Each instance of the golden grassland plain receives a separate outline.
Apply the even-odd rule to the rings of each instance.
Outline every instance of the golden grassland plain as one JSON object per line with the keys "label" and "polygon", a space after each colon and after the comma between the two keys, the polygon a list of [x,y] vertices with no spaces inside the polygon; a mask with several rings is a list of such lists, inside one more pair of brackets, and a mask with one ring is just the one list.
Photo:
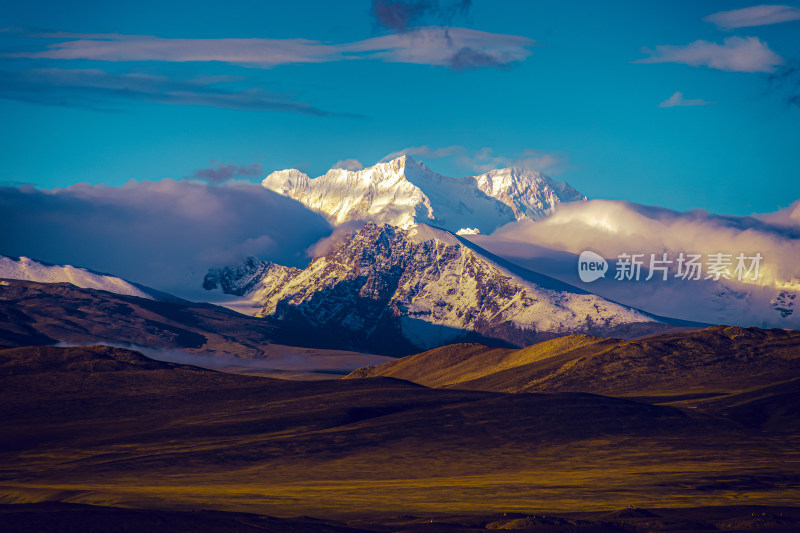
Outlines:
{"label": "golden grassland plain", "polygon": [[0,504],[54,501],[148,509],[211,509],[285,516],[363,517],[379,513],[462,513],[611,511],[631,506],[649,508],[747,505],[800,506],[800,436],[797,412],[797,378],[762,386],[682,399],[670,388],[668,398],[648,402],[580,392],[518,393],[426,387],[389,377],[301,382],[227,374],[150,360],[130,350],[97,346],[91,347],[0,350]]}
{"label": "golden grassland plain", "polygon": [[[110,445],[82,453],[74,450],[51,450],[45,453],[22,455],[16,465],[3,464],[2,503],[27,503],[52,500],[114,506],[227,510],[264,513],[276,516],[320,515],[325,516],[361,516],[379,511],[393,513],[552,512],[619,509],[626,507],[681,507],[755,504],[772,505],[797,505],[800,472],[800,438],[745,439],[727,443],[688,442],[684,439],[597,439],[552,446],[510,446],[488,449],[449,449],[414,441],[328,458],[325,453],[307,457],[281,457],[249,466],[228,469],[210,459],[207,463],[162,465],[117,468],[122,463],[191,451],[211,458],[224,456],[231,443],[223,441],[139,444],[135,446]],[[80,466],[62,473],[64,463]]]}

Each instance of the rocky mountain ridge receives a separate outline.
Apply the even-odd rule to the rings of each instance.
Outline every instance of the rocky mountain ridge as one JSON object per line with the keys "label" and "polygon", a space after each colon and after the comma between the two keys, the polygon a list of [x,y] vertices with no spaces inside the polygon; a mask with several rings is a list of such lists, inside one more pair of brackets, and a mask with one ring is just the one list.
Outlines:
{"label": "rocky mountain ridge", "polygon": [[420,224],[408,230],[370,222],[301,270],[250,259],[243,266],[209,271],[205,281],[206,289],[220,288],[230,294],[244,295],[260,308],[255,316],[267,317],[359,339],[368,349],[401,353],[467,340],[485,340],[518,346],[573,333],[627,336],[641,335],[664,327],[668,321],[610,301],[533,272],[517,269],[513,272],[450,233]]}

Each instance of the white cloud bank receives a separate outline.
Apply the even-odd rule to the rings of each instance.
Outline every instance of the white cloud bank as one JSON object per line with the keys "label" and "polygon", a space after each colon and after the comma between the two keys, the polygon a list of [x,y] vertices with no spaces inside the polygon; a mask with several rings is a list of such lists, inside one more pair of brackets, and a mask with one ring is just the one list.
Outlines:
{"label": "white cloud bank", "polygon": [[202,280],[208,268],[233,263],[252,255],[286,264],[303,265],[308,261],[304,251],[318,240],[330,234],[331,229],[322,217],[307,210],[296,202],[266,190],[261,185],[230,181],[217,187],[197,182],[166,179],[158,182],[131,181],[120,187],[80,184],[61,189],[41,190],[30,187],[0,187],[0,254],[29,257],[56,264],[70,264],[108,273],[186,298],[203,298]]}
{"label": "white cloud bank", "polygon": [[[784,211],[756,217],[715,216],[702,211],[679,212],[618,201],[594,200],[584,203],[567,203],[559,205],[555,214],[537,222],[525,221],[508,224],[490,236],[477,236],[469,238],[494,253],[510,259],[522,265],[619,301],[654,313],[703,322],[780,327],[800,328],[800,200]],[[649,264],[650,253],[660,257],[665,251],[674,261],[681,252],[706,255],[716,253],[762,255],[759,279],[742,281],[685,280],[674,277],[676,265],[672,265],[668,281],[655,278],[645,283],[646,271],[639,282],[613,280],[615,269],[604,279],[588,284],[581,283],[577,274],[577,256],[584,250],[594,251],[613,261],[622,253],[642,253]]]}

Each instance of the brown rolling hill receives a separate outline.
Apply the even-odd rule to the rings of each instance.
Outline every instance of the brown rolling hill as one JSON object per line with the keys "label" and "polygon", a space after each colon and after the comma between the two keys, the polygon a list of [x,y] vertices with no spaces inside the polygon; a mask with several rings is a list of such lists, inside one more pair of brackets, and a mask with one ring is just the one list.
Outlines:
{"label": "brown rolling hill", "polygon": [[[314,531],[308,520],[271,522],[263,517],[322,516],[348,523],[320,522],[318,530],[415,531],[462,531],[485,528],[590,526],[586,531],[609,531],[605,522],[627,520],[598,514],[578,525],[574,514],[588,510],[609,511],[633,505],[641,507],[726,506],[741,500],[753,505],[793,506],[800,483],[798,435],[750,425],[699,409],[685,409],[579,392],[517,393],[431,388],[389,377],[304,382],[220,373],[183,365],[153,361],[134,351],[104,346],[40,347],[0,349],[0,504],[27,504],[0,508],[0,513],[51,512],[54,520],[68,523],[73,510],[88,521],[114,519],[198,523],[197,509],[257,514],[253,516],[207,515],[223,528],[240,521],[267,530]],[[102,506],[106,511],[92,508],[40,507],[45,501]],[[542,518],[544,512],[573,513],[572,518]],[[150,509],[151,515],[137,515],[121,508]],[[728,510],[717,521],[749,513]],[[455,513],[484,516],[455,520]],[[431,520],[445,524],[432,529]]]}
{"label": "brown rolling hill", "polygon": [[446,346],[377,366],[362,368],[350,374],[348,378],[385,376],[409,380],[426,386],[508,392],[535,392],[580,391],[615,396],[637,396],[662,401],[684,397],[738,393],[800,378],[800,332],[787,330],[716,326],[705,329],[659,335],[633,340],[608,339],[575,335],[544,342],[519,350],[493,348],[474,344]]}
{"label": "brown rolling hill", "polygon": [[[480,428],[484,444],[491,447],[510,438],[533,442],[545,441],[558,443],[632,431],[643,434],[694,429],[698,420],[674,408],[582,393],[530,394],[520,395],[478,391],[433,389],[391,378],[303,382],[221,373],[190,366],[151,360],[138,352],[105,346],[76,347],[28,347],[0,350],[1,414],[6,430],[0,440],[1,449],[18,449],[65,438],[67,442],[82,443],[108,431],[99,427],[89,430],[94,423],[164,439],[167,435],[184,440],[196,433],[260,434],[260,442],[248,455],[270,457],[283,448],[288,452],[319,448],[326,440],[336,444],[342,435],[354,434],[347,447],[355,449],[391,441],[423,439],[440,444],[470,436],[470,430]],[[75,420],[88,424],[79,431],[63,431]],[[158,460],[166,469],[171,465],[171,453],[164,453]],[[145,417],[140,425],[131,422],[138,416]],[[178,455],[186,457],[195,453],[185,450]],[[273,432],[280,437],[270,443]],[[298,433],[292,440],[287,434]]]}
{"label": "brown rolling hill", "polygon": [[446,387],[485,377],[494,373],[534,363],[587,346],[592,346],[600,343],[604,345],[617,342],[617,340],[583,335],[571,335],[536,344],[522,349],[492,347],[473,343],[448,345],[405,357],[377,366],[364,367],[351,373],[347,378],[386,376],[396,377],[431,387]]}
{"label": "brown rolling hill", "polygon": [[692,401],[691,407],[718,414],[755,428],[758,428],[774,432],[800,433],[800,377],[784,382],[748,390],[740,393],[736,393]]}
{"label": "brown rolling hill", "polygon": [[0,285],[0,347],[64,344],[80,345],[105,343],[113,345],[142,347],[158,358],[176,360],[238,372],[289,377],[295,379],[337,377],[368,361],[384,361],[390,358],[344,350],[320,348],[314,337],[306,332],[292,332],[270,320],[246,316],[215,305],[182,301],[159,301],[82,288],[66,283],[41,283],[17,280],[4,280]]}
{"label": "brown rolling hill", "polygon": [[245,358],[259,356],[261,346],[274,342],[280,334],[270,321],[251,319],[214,305],[156,301],[97,290],[80,288],[67,283],[42,283],[7,279],[0,288],[0,345],[13,346],[64,343],[82,344],[94,341],[136,344],[155,348],[193,350],[205,349],[218,351],[221,355],[235,353]]}

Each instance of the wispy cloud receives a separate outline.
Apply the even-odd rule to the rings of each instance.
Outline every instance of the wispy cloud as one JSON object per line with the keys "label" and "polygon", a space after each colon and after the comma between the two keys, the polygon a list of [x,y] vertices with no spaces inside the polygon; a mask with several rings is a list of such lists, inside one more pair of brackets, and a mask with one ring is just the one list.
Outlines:
{"label": "wispy cloud", "polygon": [[633,62],[636,63],[680,63],[692,66],[704,66],[710,68],[727,71],[746,72],[773,72],[784,63],[783,58],[771,50],[767,45],[756,37],[743,37],[734,36],[725,39],[722,45],[706,41],[699,40],[684,46],[662,45],[656,46],[655,50],[646,49],[642,50],[651,56]]}
{"label": "wispy cloud", "polygon": [[525,149],[515,155],[503,155],[495,154],[494,149],[487,146],[476,151],[471,151],[465,147],[456,145],[446,147],[432,148],[427,145],[411,147],[388,154],[380,161],[388,161],[403,155],[409,155],[416,158],[425,159],[451,159],[455,165],[469,171],[481,173],[500,168],[517,167],[556,173],[566,161],[566,157],[562,154],[534,149]]}
{"label": "wispy cloud", "polygon": [[76,59],[117,62],[136,61],[193,62],[208,62],[215,61],[238,64],[246,64],[267,67],[282,64],[319,62],[342,59],[336,47],[311,40],[301,39],[193,39],[165,38],[143,35],[113,34],[87,34],[58,32],[31,35],[31,37],[47,39],[67,39],[47,45],[46,50],[6,53],[6,57],[38,59]]}
{"label": "wispy cloud", "polygon": [[410,27],[422,25],[434,25],[449,26],[455,17],[466,15],[471,7],[471,0],[372,0],[372,14],[378,25],[398,31],[404,31]]}
{"label": "wispy cloud", "polygon": [[528,48],[533,45],[534,41],[526,37],[498,34],[462,28],[448,28],[426,27],[405,32],[378,37],[342,46],[342,51],[349,56],[403,63],[423,64],[448,67],[454,70],[463,70],[487,67],[506,68],[513,63],[526,59],[531,53]]}
{"label": "wispy cloud", "polygon": [[283,111],[318,116],[337,115],[303,102],[297,102],[257,89],[231,91],[218,87],[221,78],[202,78],[186,81],[171,80],[165,77],[136,73],[114,74],[98,69],[71,69],[50,68],[22,71],[0,71],[0,98],[57,106],[78,107],[105,111],[119,109],[119,103],[142,101],[166,104],[206,106],[255,111]]}
{"label": "wispy cloud", "polygon": [[267,68],[286,64],[327,62],[360,59],[373,59],[391,62],[425,64],[450,67],[455,70],[461,70],[485,67],[506,67],[529,56],[534,41],[526,37],[491,33],[464,28],[436,27],[420,27],[405,32],[386,35],[349,43],[330,44],[304,39],[177,39],[138,35],[106,34],[42,34],[35,36],[60,40],[48,45],[45,50],[4,53],[4,57],[36,59],[88,60],[114,62],[145,61],[186,62],[221,62],[247,66]]}
{"label": "wispy cloud", "polygon": [[525,149],[516,155],[511,157],[499,155],[495,155],[492,148],[486,147],[471,155],[466,156],[463,160],[464,164],[468,164],[477,171],[486,172],[497,168],[512,167],[518,167],[541,171],[557,172],[559,165],[563,164],[565,159],[562,155],[535,149]]}
{"label": "wispy cloud", "polygon": [[409,147],[398,151],[392,152],[381,159],[381,162],[390,161],[403,155],[409,155],[417,158],[434,159],[456,156],[460,156],[469,152],[465,147],[456,145],[447,147],[433,148],[427,145],[415,147]]}
{"label": "wispy cloud", "polygon": [[659,107],[663,108],[676,107],[700,106],[711,105],[715,103],[701,99],[686,99],[681,91],[677,91],[666,100],[660,102]]}
{"label": "wispy cloud", "polygon": [[343,169],[351,171],[357,171],[363,169],[363,164],[359,160],[351,158],[351,159],[340,160],[331,168],[336,169]]}
{"label": "wispy cloud", "polygon": [[791,21],[800,20],[800,8],[786,5],[759,5],[742,9],[719,12],[706,16],[703,20],[714,24],[723,29],[732,29],[736,28],[768,25]]}
{"label": "wispy cloud", "polygon": [[249,165],[242,165],[240,166],[215,160],[211,162],[212,167],[195,170],[191,178],[205,181],[212,184],[219,184],[230,180],[237,177],[258,177],[264,174],[263,166],[259,163],[255,162]]}

